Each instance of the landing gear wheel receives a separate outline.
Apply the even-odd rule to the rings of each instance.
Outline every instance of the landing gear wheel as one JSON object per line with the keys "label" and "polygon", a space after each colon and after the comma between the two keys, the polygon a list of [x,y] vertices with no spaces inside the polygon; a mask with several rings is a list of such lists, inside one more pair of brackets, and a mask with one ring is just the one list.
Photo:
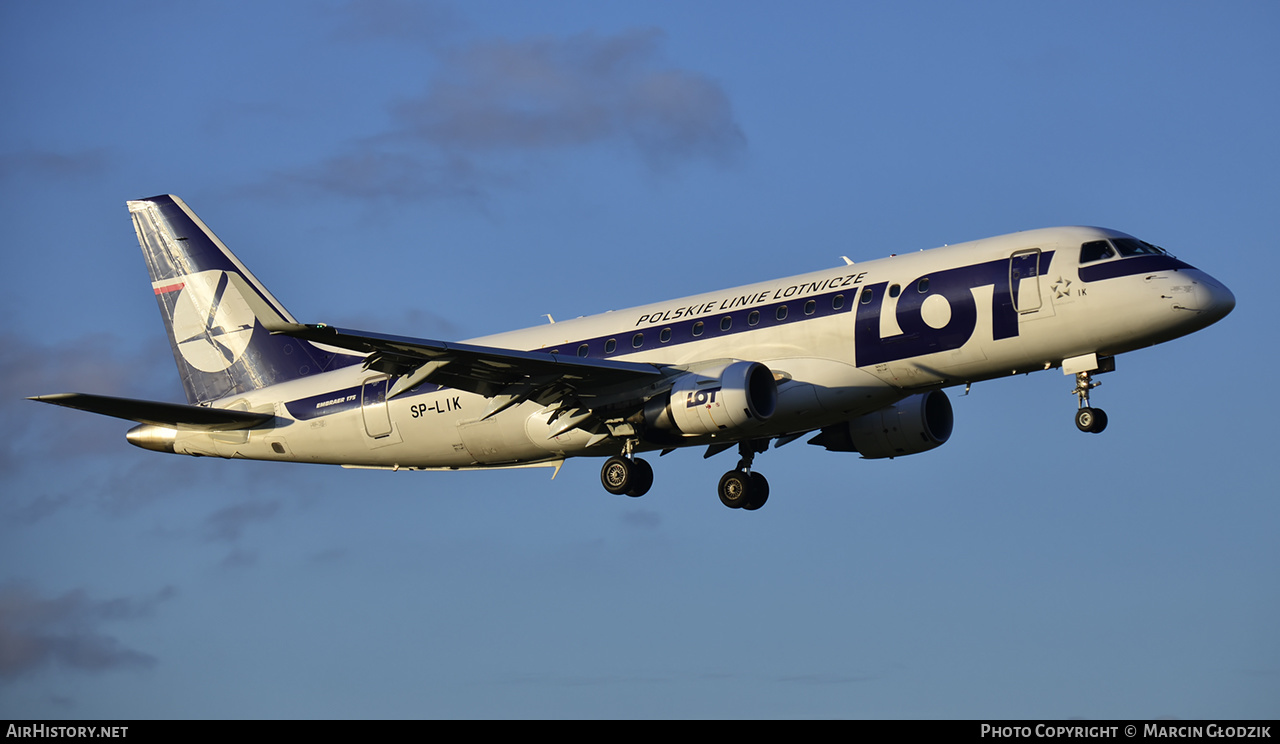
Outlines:
{"label": "landing gear wheel", "polygon": [[[1090,433],[1100,433],[1107,427],[1107,415],[1102,409],[1092,408],[1089,402],[1089,392],[1102,383],[1091,380],[1091,373],[1086,371],[1076,373],[1076,386],[1072,392],[1079,400],[1075,421],[1077,427],[1080,431]],[[1114,369],[1113,361],[1100,371],[1108,371]]]}
{"label": "landing gear wheel", "polygon": [[604,488],[612,494],[638,497],[647,493],[653,484],[654,476],[653,469],[647,461],[640,459],[630,459],[620,456],[615,456],[607,460],[601,470],[601,481]]}
{"label": "landing gear wheel", "polygon": [[764,476],[756,471],[750,474],[751,482],[751,492],[746,503],[742,508],[746,510],[755,510],[761,508],[767,501],[769,494],[769,486],[768,482]]}
{"label": "landing gear wheel", "polygon": [[[619,495],[626,494],[637,482],[637,470],[634,466],[633,461],[619,456],[615,456],[608,459],[601,469],[601,482],[605,489],[612,494]],[[653,474],[650,470],[650,482]]]}
{"label": "landing gear wheel", "polygon": [[1108,420],[1105,412],[1101,409],[1085,407],[1078,410],[1075,416],[1075,422],[1078,429],[1083,432],[1094,433],[1100,433],[1106,428]]}
{"label": "landing gear wheel", "polygon": [[753,485],[751,475],[743,471],[733,470],[724,474],[720,480],[718,488],[719,498],[725,506],[736,509],[744,507],[750,500]]}
{"label": "landing gear wheel", "polygon": [[632,485],[624,492],[629,497],[639,497],[647,493],[653,484],[654,474],[652,467],[648,462],[642,459],[635,459],[631,461],[632,467]]}

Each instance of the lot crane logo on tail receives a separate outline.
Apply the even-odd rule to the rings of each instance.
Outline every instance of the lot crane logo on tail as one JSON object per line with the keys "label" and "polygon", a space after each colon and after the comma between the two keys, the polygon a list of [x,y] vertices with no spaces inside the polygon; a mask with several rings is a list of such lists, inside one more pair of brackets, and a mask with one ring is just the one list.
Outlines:
{"label": "lot crane logo on tail", "polygon": [[187,276],[178,281],[161,282],[154,288],[157,295],[179,291],[173,310],[173,331],[178,350],[190,365],[206,373],[220,372],[228,368],[238,360],[247,348],[253,335],[255,316],[237,285],[242,281],[238,275],[212,269]]}

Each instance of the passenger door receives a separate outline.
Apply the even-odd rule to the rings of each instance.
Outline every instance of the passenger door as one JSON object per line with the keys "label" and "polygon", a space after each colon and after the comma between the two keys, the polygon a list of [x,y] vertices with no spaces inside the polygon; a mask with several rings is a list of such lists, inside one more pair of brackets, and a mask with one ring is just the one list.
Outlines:
{"label": "passenger door", "polygon": [[1010,258],[1009,269],[1010,292],[1015,309],[1019,314],[1031,313],[1039,310],[1041,306],[1040,279],[1040,264],[1041,252],[1039,248],[1016,251]]}

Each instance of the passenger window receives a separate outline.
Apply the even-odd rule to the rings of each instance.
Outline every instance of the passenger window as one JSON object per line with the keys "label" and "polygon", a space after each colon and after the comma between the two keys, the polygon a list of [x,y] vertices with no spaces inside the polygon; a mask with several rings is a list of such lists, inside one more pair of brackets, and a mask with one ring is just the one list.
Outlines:
{"label": "passenger window", "polygon": [[616,340],[611,338],[606,341],[604,348],[606,355],[614,352],[616,348]]}
{"label": "passenger window", "polygon": [[731,328],[732,324],[732,316],[726,316],[721,319],[720,326],[721,331],[727,331]]}
{"label": "passenger window", "polygon": [[1080,255],[1080,263],[1083,264],[1115,257],[1116,253],[1107,240],[1097,240],[1082,244]]}
{"label": "passenger window", "polygon": [[760,313],[757,311],[752,311],[748,317],[748,325],[753,327],[759,324],[760,317]]}
{"label": "passenger window", "polygon": [[838,310],[842,308],[844,304],[844,294],[839,294],[832,298],[832,307],[834,310]]}
{"label": "passenger window", "polygon": [[643,333],[638,333],[633,336],[632,343],[633,348],[640,348],[643,344]]}
{"label": "passenger window", "polygon": [[589,348],[588,344],[583,344],[578,347],[577,354],[580,357],[584,357],[584,358],[588,356]]}
{"label": "passenger window", "polygon": [[813,315],[816,310],[816,301],[810,300],[805,303],[804,309],[804,314],[808,316],[809,315]]}
{"label": "passenger window", "polygon": [[786,319],[788,314],[788,310],[786,305],[782,305],[777,308],[776,315],[777,320],[781,321]]}
{"label": "passenger window", "polygon": [[917,283],[916,289],[919,293],[923,294],[928,292],[929,284],[929,279],[926,277],[920,279]]}
{"label": "passenger window", "polygon": [[664,328],[660,333],[660,342],[665,344],[669,342],[672,336],[672,332],[670,328]]}
{"label": "passenger window", "polygon": [[863,288],[861,296],[861,304],[870,304],[873,300],[873,290],[870,288]]}
{"label": "passenger window", "polygon": [[888,293],[889,298],[895,298],[899,296],[900,292],[900,285],[896,284],[890,286]]}
{"label": "passenger window", "polygon": [[692,334],[694,337],[698,337],[702,335],[704,330],[704,324],[702,321],[698,321],[693,325],[692,330]]}

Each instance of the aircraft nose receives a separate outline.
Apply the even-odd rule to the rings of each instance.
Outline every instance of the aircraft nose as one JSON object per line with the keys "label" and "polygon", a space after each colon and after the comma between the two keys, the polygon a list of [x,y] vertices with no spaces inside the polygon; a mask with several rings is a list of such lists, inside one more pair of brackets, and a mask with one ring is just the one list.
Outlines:
{"label": "aircraft nose", "polygon": [[1215,322],[1226,316],[1234,309],[1236,302],[1234,295],[1226,286],[1217,280],[1206,275],[1206,280],[1200,284],[1205,295],[1203,304],[1204,314],[1208,316],[1209,323]]}

